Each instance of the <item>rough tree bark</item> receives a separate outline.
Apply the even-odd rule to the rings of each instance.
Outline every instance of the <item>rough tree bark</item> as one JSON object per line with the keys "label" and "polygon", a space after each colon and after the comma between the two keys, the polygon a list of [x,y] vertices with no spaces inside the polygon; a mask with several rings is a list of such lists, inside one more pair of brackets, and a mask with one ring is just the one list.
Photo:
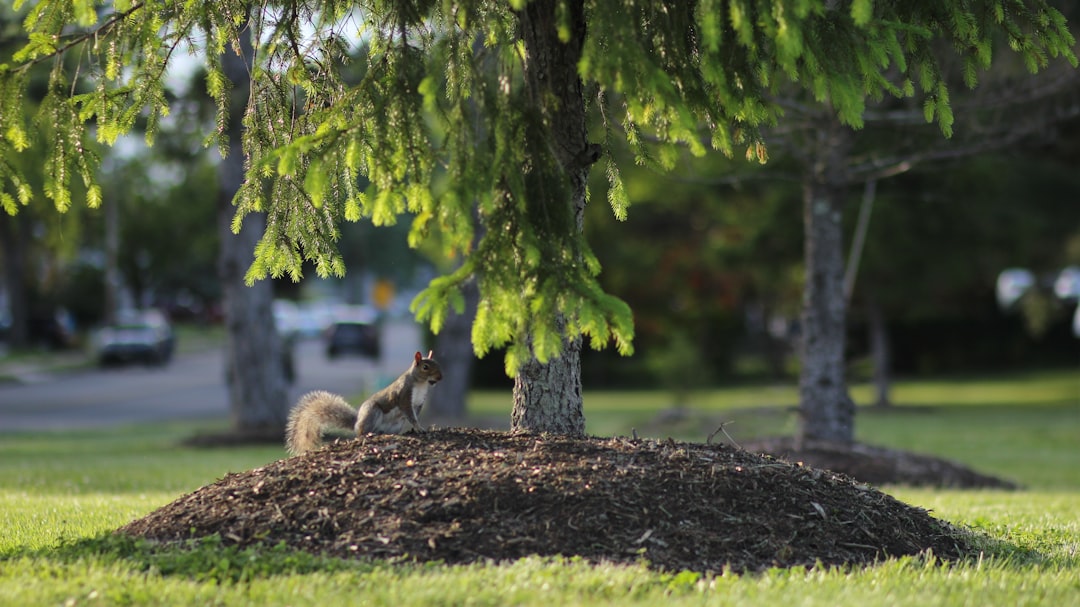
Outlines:
{"label": "rough tree bark", "polygon": [[[583,1],[570,1],[566,6],[570,35],[566,43],[559,39],[557,28],[557,0],[537,0],[528,4],[519,14],[526,55],[524,74],[527,93],[539,109],[549,136],[545,142],[529,141],[529,146],[550,145],[570,182],[570,204],[578,231],[583,229],[586,186],[590,166],[598,155],[598,150],[588,142],[583,87],[577,69],[586,30]],[[516,431],[543,432],[571,435],[584,435],[585,427],[582,399],[580,354],[582,342],[579,338],[564,339],[561,355],[543,363],[534,358],[523,365],[515,379],[513,396],[512,429]]]}
{"label": "rough tree bark", "polygon": [[245,178],[240,130],[249,76],[248,63],[252,55],[250,40],[245,37],[242,41],[243,57],[227,51],[221,59],[225,74],[235,86],[229,136],[230,152],[219,166],[218,224],[221,241],[219,276],[222,285],[226,338],[225,354],[232,432],[239,437],[262,437],[273,440],[283,435],[289,406],[287,383],[282,369],[283,345],[275,329],[272,307],[272,284],[264,279],[249,287],[245,285],[244,276],[254,257],[255,246],[264,231],[266,216],[256,213],[247,214],[240,234],[233,234],[230,227],[235,211],[231,201]]}
{"label": "rough tree bark", "polygon": [[850,143],[850,132],[834,120],[832,127],[818,131],[817,158],[804,184],[804,254],[806,274],[801,321],[802,329],[801,344],[800,404],[797,442],[822,441],[853,443],[855,406],[849,395],[845,376],[846,308],[844,289],[844,271],[842,223],[846,182],[841,174]]}

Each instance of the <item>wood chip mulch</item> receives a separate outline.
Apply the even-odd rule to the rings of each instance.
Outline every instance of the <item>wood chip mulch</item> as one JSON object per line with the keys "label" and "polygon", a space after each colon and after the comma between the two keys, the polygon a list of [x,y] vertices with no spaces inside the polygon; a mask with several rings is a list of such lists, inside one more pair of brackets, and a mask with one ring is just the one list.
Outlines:
{"label": "wood chip mulch", "polygon": [[350,558],[463,563],[512,560],[529,555],[579,556],[593,562],[646,563],[666,571],[743,572],[775,567],[867,564],[886,557],[933,552],[938,558],[955,559],[970,551],[963,532],[885,494],[845,476],[746,452],[730,446],[619,438],[575,438],[447,428],[418,435],[361,437],[242,473],[230,474],[127,525],[118,532],[171,543],[217,534],[229,545],[286,544],[301,550]]}
{"label": "wood chip mulch", "polygon": [[755,453],[765,453],[785,460],[802,462],[808,465],[840,472],[873,485],[893,484],[920,487],[933,487],[955,489],[988,489],[1011,490],[1021,489],[1022,485],[1011,480],[984,474],[951,460],[912,452],[865,444],[841,444],[824,441],[810,441],[799,445],[792,437],[778,437],[750,441],[740,446]]}

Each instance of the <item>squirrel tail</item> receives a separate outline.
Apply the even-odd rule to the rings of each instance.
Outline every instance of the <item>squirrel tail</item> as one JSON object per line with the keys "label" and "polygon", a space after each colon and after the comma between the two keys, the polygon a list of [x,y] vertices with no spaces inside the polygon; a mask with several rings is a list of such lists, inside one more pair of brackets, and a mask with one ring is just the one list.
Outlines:
{"label": "squirrel tail", "polygon": [[322,433],[325,428],[343,429],[353,431],[357,420],[357,413],[341,396],[323,391],[314,391],[302,396],[290,413],[287,424],[285,445],[288,452],[294,456],[320,446],[322,442]]}

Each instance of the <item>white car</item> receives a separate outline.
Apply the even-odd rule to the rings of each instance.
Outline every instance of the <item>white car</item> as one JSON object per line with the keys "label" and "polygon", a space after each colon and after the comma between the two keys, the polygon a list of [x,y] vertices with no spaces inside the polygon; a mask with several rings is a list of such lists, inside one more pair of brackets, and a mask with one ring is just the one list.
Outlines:
{"label": "white car", "polygon": [[132,363],[137,362],[150,365],[164,365],[170,361],[175,345],[175,339],[171,326],[163,314],[156,310],[139,311],[135,310],[127,310],[117,314],[116,322],[101,329],[96,336],[96,353],[99,364],[103,365]]}

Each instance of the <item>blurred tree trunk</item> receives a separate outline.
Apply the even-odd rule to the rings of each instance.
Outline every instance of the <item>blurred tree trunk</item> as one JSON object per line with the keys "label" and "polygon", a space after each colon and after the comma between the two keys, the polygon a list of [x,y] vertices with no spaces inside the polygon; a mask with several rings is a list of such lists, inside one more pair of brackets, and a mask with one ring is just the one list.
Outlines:
{"label": "blurred tree trunk", "polygon": [[[270,280],[262,280],[249,287],[245,285],[244,276],[254,257],[254,248],[265,229],[265,216],[259,212],[246,215],[240,234],[233,234],[230,227],[235,211],[231,201],[244,180],[244,156],[242,152],[241,125],[247,98],[251,52],[250,39],[245,36],[241,42],[242,57],[228,50],[222,57],[223,70],[234,86],[232,110],[229,122],[229,153],[219,167],[218,223],[221,242],[219,266],[226,331],[225,361],[233,433],[241,437],[276,439],[282,437],[289,407],[287,383],[283,371],[283,344],[275,328],[272,310],[273,291]],[[250,29],[244,29],[245,34],[250,35]]]}
{"label": "blurred tree trunk", "polygon": [[873,380],[876,395],[875,406],[880,407],[888,407],[892,405],[890,396],[891,378],[891,347],[886,320],[881,305],[872,297],[867,304],[867,316],[873,374]]}
{"label": "blurred tree trunk", "polygon": [[[891,364],[890,347],[884,313],[881,306],[873,295],[868,295],[866,306],[871,358],[873,370],[873,381],[876,393],[875,406],[882,407],[890,406],[889,392],[890,388],[890,368]],[[857,277],[876,193],[877,178],[873,178],[866,181],[844,279],[845,302],[850,306]]]}
{"label": "blurred tree trunk", "polygon": [[801,323],[801,371],[799,385],[800,403],[797,442],[821,441],[853,443],[855,406],[849,395],[845,375],[846,307],[844,288],[843,232],[842,224],[847,176],[844,172],[851,136],[850,131],[833,118],[830,127],[819,130],[816,139],[817,158],[804,182],[804,240],[806,272]]}
{"label": "blurred tree trunk", "polygon": [[471,382],[471,375],[474,367],[475,357],[471,336],[471,327],[476,314],[479,297],[479,290],[475,281],[470,281],[461,289],[465,300],[465,306],[462,315],[451,309],[443,327],[436,339],[434,354],[443,372],[443,378],[438,387],[430,393],[429,413],[438,419],[451,420],[459,420],[464,418],[466,411],[466,401]]}
{"label": "blurred tree trunk", "polygon": [[[119,264],[120,234],[119,199],[115,197],[111,197],[103,202],[103,212],[105,223],[105,258],[104,281],[105,298],[104,305],[104,324],[110,325],[115,323],[119,309],[120,291],[122,281]],[[137,298],[137,302],[141,300]]]}

